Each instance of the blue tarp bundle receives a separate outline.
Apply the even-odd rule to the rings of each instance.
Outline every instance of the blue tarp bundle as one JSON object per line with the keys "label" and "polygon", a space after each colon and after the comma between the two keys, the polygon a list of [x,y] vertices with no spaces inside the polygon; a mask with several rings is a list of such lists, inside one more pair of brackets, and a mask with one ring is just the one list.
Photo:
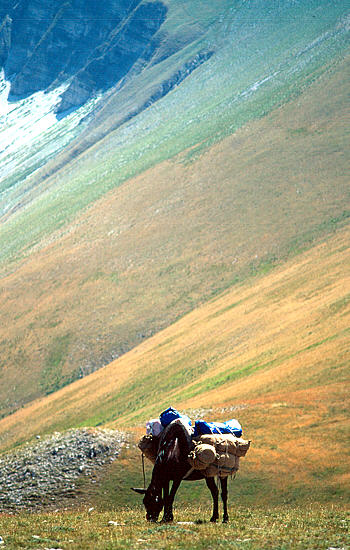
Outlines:
{"label": "blue tarp bundle", "polygon": [[164,411],[160,414],[160,420],[163,427],[165,427],[169,424],[174,420],[180,418],[187,424],[190,426],[192,425],[189,417],[180,413],[175,409],[171,407],[170,407]]}
{"label": "blue tarp bundle", "polygon": [[[235,418],[224,422],[207,422],[203,420],[197,420],[195,423],[194,432],[193,436],[199,436],[207,434],[232,434],[237,437],[242,437],[242,428],[239,422]],[[175,408],[170,407],[161,413],[159,418],[163,427],[167,426],[175,419],[181,418],[184,423],[190,427],[193,426],[189,417],[178,412]]]}
{"label": "blue tarp bundle", "polygon": [[233,419],[223,422],[207,422],[203,420],[199,420],[195,422],[194,436],[198,436],[208,434],[232,434],[237,437],[242,437],[242,428],[239,422],[235,419]]}

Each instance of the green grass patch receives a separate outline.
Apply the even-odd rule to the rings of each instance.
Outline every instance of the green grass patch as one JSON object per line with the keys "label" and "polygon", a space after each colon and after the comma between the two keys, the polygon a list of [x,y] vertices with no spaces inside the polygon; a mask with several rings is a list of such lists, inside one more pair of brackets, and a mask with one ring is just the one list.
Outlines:
{"label": "green grass patch", "polygon": [[118,273],[112,273],[109,275],[109,279],[116,285],[118,285],[120,281],[120,277],[119,277]]}
{"label": "green grass patch", "polygon": [[184,523],[163,524],[150,524],[145,521],[144,513],[140,506],[132,508],[124,507],[101,512],[84,509],[75,512],[55,513],[46,513],[34,515],[26,514],[10,517],[0,516],[0,531],[7,549],[14,550],[20,548],[70,548],[74,550],[92,547],[96,550],[124,550],[128,548],[147,548],[167,550],[186,550],[231,549],[260,550],[264,549],[279,550],[316,550],[331,548],[345,548],[349,543],[349,516],[346,510],[339,507],[312,506],[246,507],[238,504],[230,508],[230,524],[212,524],[207,521],[209,509],[197,505],[180,506],[176,511],[176,520]]}
{"label": "green grass patch", "polygon": [[55,337],[52,342],[48,351],[44,367],[42,371],[40,383],[41,388],[46,395],[56,391],[65,385],[71,382],[75,379],[75,374],[70,375],[68,378],[62,375],[62,369],[68,354],[71,337],[70,333],[64,335]]}
{"label": "green grass patch", "polygon": [[247,300],[245,299],[241,299],[219,310],[207,318],[210,320],[219,317],[224,314],[239,306]]}
{"label": "green grass patch", "polygon": [[251,263],[249,267],[249,276],[262,276],[267,274],[274,269],[280,260],[277,256],[270,256],[262,258],[258,263]]}
{"label": "green grass patch", "polygon": [[[90,425],[99,425],[110,421],[127,412],[137,412],[145,406],[149,406],[150,401],[149,396],[154,394],[154,388],[157,387],[157,395],[161,395],[166,396],[167,392],[175,390],[192,381],[208,370],[210,366],[210,361],[205,360],[200,362],[194,361],[191,365],[191,358],[186,356],[186,361],[182,358],[172,364],[169,372],[169,366],[153,371],[150,375],[148,372],[140,373],[136,373],[133,380],[123,385],[117,393],[106,400],[100,408],[98,413],[85,421]],[[155,411],[163,406],[167,407],[166,397],[163,397],[164,402],[150,405]]]}
{"label": "green grass patch", "polygon": [[310,134],[310,130],[308,128],[304,127],[299,127],[301,128],[289,129],[288,128],[288,133],[292,136],[300,136],[302,137],[307,136]]}
{"label": "green grass patch", "polygon": [[291,240],[288,246],[287,255],[291,257],[299,254],[306,250],[321,237],[326,234],[331,233],[349,222],[350,214],[350,210],[344,210],[340,215],[331,217],[314,226],[314,227]]}
{"label": "green grass patch", "polygon": [[331,466],[321,469],[317,469],[316,471],[312,472],[312,476],[316,479],[321,480],[326,480],[334,476],[334,475],[341,474],[346,472],[346,468],[339,466]]}
{"label": "green grass patch", "polygon": [[334,315],[336,314],[343,313],[349,310],[350,300],[350,293],[345,296],[345,297],[341,299],[336,301],[329,306],[329,310],[330,314]]}
{"label": "green grass patch", "polygon": [[282,359],[278,358],[267,362],[262,362],[262,357],[251,363],[235,366],[234,368],[225,370],[224,372],[217,375],[214,375],[207,379],[194,384],[189,388],[181,392],[181,395],[176,396],[177,399],[187,399],[192,398],[202,393],[213,390],[219,387],[237,380],[251,375],[260,370],[272,367]]}

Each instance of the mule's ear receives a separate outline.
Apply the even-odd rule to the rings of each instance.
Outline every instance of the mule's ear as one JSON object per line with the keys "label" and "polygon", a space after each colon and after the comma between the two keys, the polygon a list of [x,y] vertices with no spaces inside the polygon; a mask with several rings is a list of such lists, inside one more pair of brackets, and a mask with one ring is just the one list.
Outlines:
{"label": "mule's ear", "polygon": [[142,488],[134,488],[132,487],[131,489],[136,492],[140,494],[144,494],[146,493],[146,489]]}

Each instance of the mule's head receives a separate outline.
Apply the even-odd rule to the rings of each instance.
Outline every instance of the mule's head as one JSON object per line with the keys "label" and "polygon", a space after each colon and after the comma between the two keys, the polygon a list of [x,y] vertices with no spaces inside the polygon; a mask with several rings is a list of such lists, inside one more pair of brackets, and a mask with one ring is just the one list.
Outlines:
{"label": "mule's head", "polygon": [[149,486],[148,489],[143,489],[133,488],[134,491],[140,494],[144,494],[143,503],[145,507],[146,511],[146,519],[151,522],[156,522],[163,507],[164,503],[162,496],[162,491],[152,486]]}

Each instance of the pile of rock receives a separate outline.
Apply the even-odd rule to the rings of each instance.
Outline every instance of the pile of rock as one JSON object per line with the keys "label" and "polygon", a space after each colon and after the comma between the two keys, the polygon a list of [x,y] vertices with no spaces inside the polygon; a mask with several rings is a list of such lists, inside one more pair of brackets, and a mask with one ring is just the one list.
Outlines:
{"label": "pile of rock", "polygon": [[101,430],[84,428],[71,430],[64,433],[57,432],[50,436],[42,439],[37,439],[36,443],[27,444],[17,451],[13,451],[0,456],[0,512],[6,512],[24,509],[35,509],[42,506],[62,504],[63,500],[75,498],[78,493],[76,483],[78,479],[86,476],[93,477],[106,464],[110,463],[116,459],[123,445],[126,441],[126,436],[121,432],[113,430]]}

